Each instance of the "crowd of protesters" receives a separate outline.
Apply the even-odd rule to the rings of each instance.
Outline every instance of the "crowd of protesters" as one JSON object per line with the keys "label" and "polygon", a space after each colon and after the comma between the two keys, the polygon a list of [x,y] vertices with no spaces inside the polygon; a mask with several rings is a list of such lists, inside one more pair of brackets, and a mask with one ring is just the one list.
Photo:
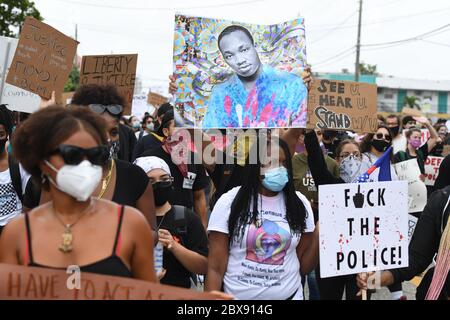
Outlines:
{"label": "crowd of protesters", "polygon": [[[90,84],[79,86],[68,107],[56,106],[54,99],[42,101],[40,110],[18,123],[4,104],[0,109],[0,263],[62,269],[78,264],[82,271],[139,279],[187,288],[204,284],[204,290],[211,291],[223,298],[300,300],[305,298],[304,285],[308,284],[310,299],[343,299],[361,299],[358,290],[367,288],[368,278],[366,274],[321,278],[319,267],[319,224],[320,218],[318,185],[354,183],[386,152],[391,150],[391,180],[397,180],[394,163],[415,159],[424,180],[426,159],[430,156],[445,157],[439,169],[439,174],[424,211],[416,213],[419,220],[409,247],[409,267],[382,272],[380,284],[388,286],[393,300],[403,300],[402,283],[426,271],[437,254],[435,266],[429,269],[417,291],[417,299],[448,299],[450,293],[449,272],[450,240],[449,207],[450,177],[448,122],[440,118],[434,125],[424,117],[390,115],[386,118],[380,117],[377,131],[363,136],[350,132],[307,130],[298,128],[263,130],[239,140],[227,139],[231,130],[221,130],[222,142],[202,132],[201,139],[187,144],[176,125],[176,112],[170,103],[161,104],[153,114],[124,118],[124,100],[113,85]],[[154,250],[159,242],[163,249],[163,271],[156,274],[154,270]],[[213,161],[206,161],[203,155],[206,150],[212,151]],[[308,87],[311,77],[308,69],[302,79]],[[427,142],[422,139],[424,128],[430,133]],[[176,88],[174,78],[170,76],[172,93]],[[372,174],[369,181],[376,182],[378,174]],[[192,139],[193,131],[184,130]]]}

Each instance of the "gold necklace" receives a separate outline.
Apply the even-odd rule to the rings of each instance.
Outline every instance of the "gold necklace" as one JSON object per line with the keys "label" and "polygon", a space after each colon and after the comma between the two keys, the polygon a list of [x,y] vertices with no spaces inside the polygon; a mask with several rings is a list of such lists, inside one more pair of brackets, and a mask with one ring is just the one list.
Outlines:
{"label": "gold necklace", "polygon": [[115,160],[111,159],[109,172],[108,172],[107,176],[103,179],[102,184],[102,189],[98,197],[99,198],[101,199],[106,191],[110,182],[112,174],[112,173],[114,166],[114,161]]}
{"label": "gold necklace", "polygon": [[90,202],[87,208],[82,211],[84,212],[81,213],[76,221],[70,224],[67,224],[61,219],[60,214],[55,208],[53,205],[53,211],[55,215],[59,222],[63,225],[65,229],[63,234],[62,235],[62,242],[60,246],[59,245],[59,250],[64,253],[68,253],[72,251],[73,249],[72,243],[73,241],[73,237],[71,228],[84,216],[86,212],[88,212],[91,207],[93,202],[91,197]]}

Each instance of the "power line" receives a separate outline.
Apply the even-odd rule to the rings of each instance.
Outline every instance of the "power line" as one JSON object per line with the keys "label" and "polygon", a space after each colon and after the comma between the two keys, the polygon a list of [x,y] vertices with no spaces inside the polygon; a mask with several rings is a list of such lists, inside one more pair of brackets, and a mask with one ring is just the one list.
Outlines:
{"label": "power line", "polygon": [[[399,20],[408,19],[412,17],[414,17],[426,15],[436,13],[442,13],[448,11],[450,11],[450,7],[445,7],[447,8],[442,8],[423,12],[414,14],[403,15],[397,16],[366,23],[363,23],[362,26],[369,26],[383,23],[399,21]],[[308,30],[311,31],[324,31],[329,30],[336,29],[338,25],[334,24],[329,24],[331,25],[321,25],[323,26],[330,26],[326,28],[321,28],[315,29],[313,25],[312,28]],[[339,27],[339,29],[346,29],[353,28],[358,26],[357,24],[353,24],[353,25]]]}
{"label": "power line", "polygon": [[421,41],[437,45],[448,47],[450,47],[450,44],[448,44],[432,41],[428,40],[424,40],[423,39],[419,40]]}
{"label": "power line", "polygon": [[266,0],[255,0],[243,1],[231,3],[227,3],[212,5],[195,6],[170,8],[164,7],[151,7],[153,8],[145,7],[131,7],[108,5],[104,5],[92,3],[70,0],[57,0],[55,1],[87,6],[96,7],[109,9],[132,10],[137,10],[141,11],[145,10],[154,11],[162,11],[185,10],[196,9],[211,8],[215,8],[235,6],[264,2]]}
{"label": "power line", "polygon": [[339,24],[337,28],[335,28],[331,30],[324,35],[318,39],[317,39],[308,44],[311,45],[318,42],[323,40],[325,38],[339,29],[338,27],[341,26],[343,25],[355,15],[358,11],[355,11],[353,12]]}
{"label": "power line", "polygon": [[427,32],[410,38],[399,40],[387,42],[361,45],[361,46],[366,47],[383,46],[388,45],[401,43],[405,42],[409,42],[417,40],[422,40],[422,38],[425,38],[433,36],[442,33],[442,32],[437,33],[438,31],[449,28],[450,27],[450,23],[445,25]]}
{"label": "power line", "polygon": [[[313,64],[314,66],[321,65],[331,60],[333,60],[342,56],[345,55],[345,57],[346,57],[354,53],[355,51],[355,46],[353,46],[333,56],[323,60],[317,63]],[[350,53],[348,52],[351,51]],[[342,58],[344,58],[343,56]]]}

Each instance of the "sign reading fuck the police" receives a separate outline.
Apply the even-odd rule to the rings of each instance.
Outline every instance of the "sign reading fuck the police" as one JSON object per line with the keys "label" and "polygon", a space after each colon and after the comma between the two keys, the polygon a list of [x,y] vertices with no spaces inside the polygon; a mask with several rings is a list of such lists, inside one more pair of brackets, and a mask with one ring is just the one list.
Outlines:
{"label": "sign reading fuck the police", "polygon": [[373,271],[407,267],[408,263],[408,187],[406,181],[396,181],[394,182],[377,182],[373,183],[324,185],[319,186],[320,253],[320,276],[324,278]]}

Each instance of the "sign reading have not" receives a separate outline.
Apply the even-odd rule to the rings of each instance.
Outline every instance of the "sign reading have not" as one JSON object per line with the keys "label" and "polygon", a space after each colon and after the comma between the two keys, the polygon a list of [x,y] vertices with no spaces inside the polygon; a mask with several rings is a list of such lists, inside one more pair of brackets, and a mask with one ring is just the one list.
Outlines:
{"label": "sign reading have not", "polygon": [[319,186],[320,238],[320,272],[322,278],[373,271],[405,267],[408,265],[408,191],[407,182],[403,181],[379,182],[372,183],[324,185]]}
{"label": "sign reading have not", "polygon": [[77,281],[74,278],[75,274],[68,274],[64,271],[44,268],[17,266],[17,265],[0,264],[0,300],[117,300],[210,300],[216,298],[208,293],[201,293],[186,289],[139,280],[81,272],[79,275],[79,290],[76,286]]}
{"label": "sign reading have not", "polygon": [[327,129],[344,130],[352,130],[358,132],[376,132],[378,126],[377,113],[377,85],[347,81],[342,81],[322,79],[317,79],[312,82],[310,90],[308,94],[308,120],[307,127],[313,129],[317,128],[323,130]]}
{"label": "sign reading have not", "polygon": [[126,103],[123,114],[126,115],[130,115],[133,98],[135,81],[136,80],[137,54],[126,54],[122,55],[99,55],[83,56],[80,73],[80,85],[91,84],[103,84],[110,83],[116,86],[120,94],[122,94]]}
{"label": "sign reading have not", "polygon": [[55,91],[57,95],[62,93],[69,74],[70,73],[78,42],[48,25],[37,20],[31,17],[26,17],[21,31],[18,45],[5,82],[34,93],[46,99],[51,99],[51,91]]}

